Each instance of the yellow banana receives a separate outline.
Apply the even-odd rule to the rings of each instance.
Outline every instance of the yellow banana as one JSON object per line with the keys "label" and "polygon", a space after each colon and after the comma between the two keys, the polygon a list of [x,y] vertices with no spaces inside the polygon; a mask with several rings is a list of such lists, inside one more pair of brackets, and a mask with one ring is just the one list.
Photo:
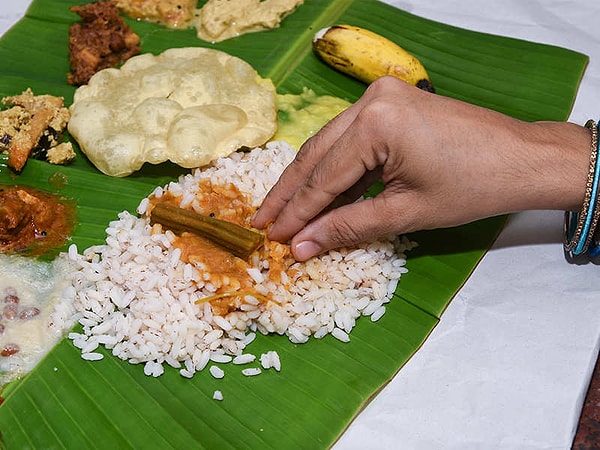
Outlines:
{"label": "yellow banana", "polygon": [[326,63],[340,71],[356,78],[368,84],[380,77],[387,75],[392,75],[429,92],[434,92],[434,88],[424,67],[417,58],[395,43],[385,37],[363,28],[349,25],[336,25],[323,29],[316,33],[313,40],[313,51]]}

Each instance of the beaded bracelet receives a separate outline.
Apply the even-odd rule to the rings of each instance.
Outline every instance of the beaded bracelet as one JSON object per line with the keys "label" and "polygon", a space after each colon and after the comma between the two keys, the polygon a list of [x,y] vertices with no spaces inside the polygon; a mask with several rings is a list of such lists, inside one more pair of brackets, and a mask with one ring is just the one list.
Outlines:
{"label": "beaded bracelet", "polygon": [[600,215],[600,205],[598,193],[600,180],[600,162],[598,157],[599,147],[599,142],[598,137],[600,122],[596,123],[592,120],[588,120],[585,125],[591,132],[591,147],[590,164],[589,168],[585,194],[582,210],[578,213],[569,211],[565,212],[564,230],[564,249],[567,255],[571,257],[582,255],[590,249],[594,255],[600,254],[600,246],[594,238]]}

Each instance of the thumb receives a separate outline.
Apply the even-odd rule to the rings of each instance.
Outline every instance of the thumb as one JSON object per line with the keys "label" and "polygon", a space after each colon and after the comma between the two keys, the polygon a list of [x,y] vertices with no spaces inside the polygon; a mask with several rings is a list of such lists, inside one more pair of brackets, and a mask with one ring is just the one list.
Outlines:
{"label": "thumb", "polygon": [[333,249],[348,246],[353,246],[363,242],[369,242],[393,233],[404,232],[403,221],[399,216],[398,209],[393,213],[386,205],[385,198],[380,196],[363,200],[327,211],[309,223],[291,239],[291,250],[295,259],[299,261],[306,261],[312,257]]}

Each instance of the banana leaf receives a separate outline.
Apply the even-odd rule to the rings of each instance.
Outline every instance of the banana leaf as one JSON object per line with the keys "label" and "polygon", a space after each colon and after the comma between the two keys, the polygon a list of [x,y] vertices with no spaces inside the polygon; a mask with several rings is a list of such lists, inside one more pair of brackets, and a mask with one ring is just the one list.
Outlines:
{"label": "banana leaf", "polygon": [[[62,340],[29,375],[5,387],[0,413],[1,445],[6,449],[45,448],[264,448],[329,448],[362,409],[422,345],[451,300],[499,233],[506,217],[497,217],[450,229],[421,232],[408,236],[420,246],[408,254],[408,273],[404,275],[384,317],[376,323],[361,318],[346,344],[329,337],[295,346],[282,336],[259,336],[247,350],[257,355],[275,349],[282,359],[282,372],[266,371],[256,377],[244,377],[239,371],[225,366],[226,377],[217,381],[204,371],[187,380],[173,368],[157,379],[143,375],[142,367],[119,360],[106,352],[103,361],[85,362],[69,340]],[[438,93],[488,107],[524,120],[567,120],[588,57],[566,49],[465,30],[417,17],[375,0],[308,0],[276,30],[246,35],[214,45],[198,40],[192,30],[169,30],[153,24],[128,20],[128,24],[139,34],[144,52],[158,53],[170,47],[209,46],[239,56],[275,82],[279,93],[300,93],[304,87],[355,102],[366,86],[325,66],[312,54],[310,43],[315,30],[337,23],[349,23],[369,28],[392,39],[422,60]],[[134,211],[141,198],[182,172],[172,165],[145,166],[140,172],[121,180],[103,176],[80,153],[73,165],[58,168],[32,159],[18,177],[6,167],[6,158],[0,158],[0,184],[25,184],[60,193],[77,201],[78,223],[71,240],[81,249],[104,242],[106,225],[122,210]],[[0,39],[0,96],[14,95],[29,87],[36,93],[60,94],[69,105],[74,89],[65,82],[69,68],[67,44],[69,25],[79,18],[68,9],[82,2],[63,0],[34,0],[25,17]],[[224,392],[222,402],[211,399],[215,389]]]}

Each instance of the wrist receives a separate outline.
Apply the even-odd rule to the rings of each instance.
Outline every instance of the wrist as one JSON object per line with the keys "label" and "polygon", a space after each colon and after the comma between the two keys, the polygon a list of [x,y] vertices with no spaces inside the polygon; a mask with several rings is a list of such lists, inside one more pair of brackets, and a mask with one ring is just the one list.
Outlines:
{"label": "wrist", "polygon": [[530,136],[531,145],[529,154],[527,148],[522,149],[521,158],[531,158],[529,163],[530,179],[524,178],[525,182],[522,186],[524,204],[518,210],[533,209],[549,209],[571,211],[580,211],[584,201],[590,164],[591,144],[591,134],[589,128],[571,123],[547,122],[531,123]]}

